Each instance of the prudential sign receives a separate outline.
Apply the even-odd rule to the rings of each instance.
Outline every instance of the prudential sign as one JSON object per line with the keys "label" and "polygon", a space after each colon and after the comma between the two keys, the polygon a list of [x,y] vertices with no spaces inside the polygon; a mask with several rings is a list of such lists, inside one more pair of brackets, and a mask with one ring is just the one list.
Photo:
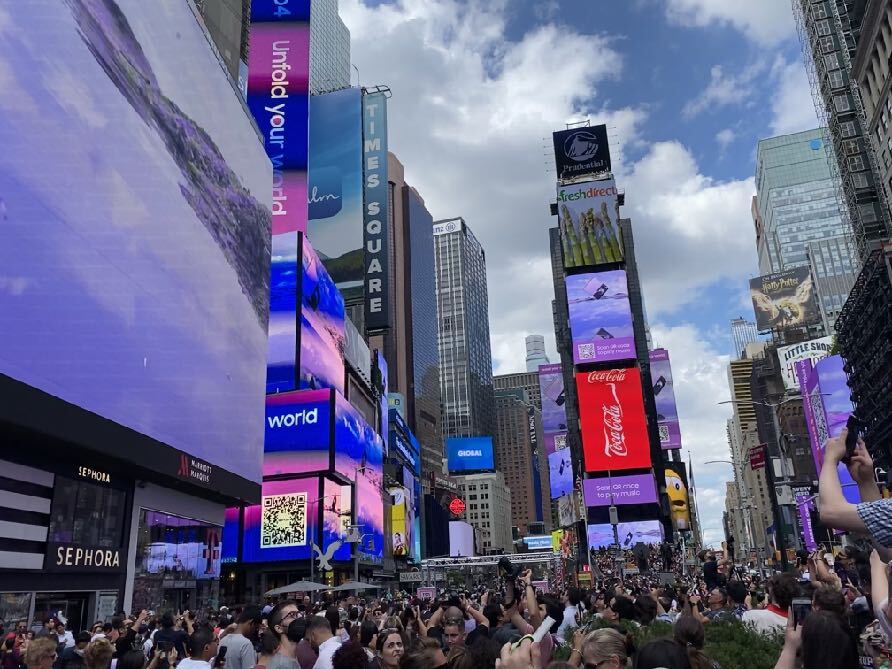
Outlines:
{"label": "prudential sign", "polygon": [[557,175],[559,180],[571,179],[584,176],[610,172],[611,168],[611,163],[606,125],[578,128],[553,133],[553,140]]}
{"label": "prudential sign", "polygon": [[365,314],[366,330],[380,330],[389,328],[390,306],[388,300],[388,198],[387,139],[386,96],[384,92],[365,93],[362,100],[363,118],[363,180],[364,266],[365,270],[364,283]]}

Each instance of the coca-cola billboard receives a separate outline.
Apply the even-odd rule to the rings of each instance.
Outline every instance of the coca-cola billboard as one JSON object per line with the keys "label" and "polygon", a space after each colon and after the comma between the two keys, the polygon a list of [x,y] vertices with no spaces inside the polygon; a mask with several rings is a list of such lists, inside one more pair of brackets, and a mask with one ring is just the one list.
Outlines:
{"label": "coca-cola billboard", "polygon": [[576,374],[585,467],[586,472],[647,468],[651,466],[650,451],[644,407],[640,373],[637,367],[602,370]]}

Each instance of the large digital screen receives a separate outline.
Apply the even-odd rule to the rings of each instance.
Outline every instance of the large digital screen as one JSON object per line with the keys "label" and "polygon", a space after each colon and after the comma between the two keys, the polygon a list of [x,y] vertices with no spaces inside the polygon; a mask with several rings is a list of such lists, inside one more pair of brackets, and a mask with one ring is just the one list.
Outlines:
{"label": "large digital screen", "polygon": [[221,561],[223,564],[230,563],[234,563],[238,561],[238,548],[240,528],[240,507],[230,507],[225,510],[224,521],[224,525],[222,533]]}
{"label": "large digital screen", "polygon": [[363,160],[364,166],[363,199],[364,204],[363,221],[365,322],[367,331],[388,328],[391,322],[389,253],[390,189],[388,175],[387,93],[383,92],[366,93],[362,98],[363,120]]}
{"label": "large digital screen", "polygon": [[364,271],[362,192],[362,135],[361,90],[357,88],[345,89],[311,97],[310,102],[309,199],[308,234],[328,271],[339,288],[346,293],[361,291]]}
{"label": "large digital screen", "polygon": [[450,557],[473,557],[475,553],[474,528],[466,522],[462,521],[449,521],[449,535]]}
{"label": "large digital screen", "polygon": [[267,396],[263,474],[267,476],[324,472],[330,468],[331,436],[332,390],[324,389],[286,392]]}
{"label": "large digital screen", "polygon": [[636,357],[634,334],[626,273],[623,269],[610,271],[570,275],[565,278],[574,364],[580,364],[632,359]]}
{"label": "large digital screen", "polygon": [[523,543],[527,546],[528,550],[533,551],[552,550],[552,539],[551,535],[535,535],[533,536],[527,536],[522,539]]}
{"label": "large digital screen", "polygon": [[653,474],[649,474],[592,478],[583,480],[583,492],[586,507],[607,506],[611,505],[646,504],[658,503],[658,499]]}
{"label": "large digital screen", "polygon": [[573,491],[573,469],[570,449],[563,449],[555,452],[548,455],[551,498],[555,499]]}
{"label": "large digital screen", "polygon": [[494,470],[494,455],[492,437],[471,437],[461,438],[449,437],[446,444],[447,448],[448,468],[451,473],[472,471]]}
{"label": "large digital screen", "polygon": [[150,510],[144,510],[144,524],[140,528],[147,541],[141,544],[141,565],[137,565],[137,569],[148,574],[166,574],[172,578],[183,579],[206,580],[219,578],[221,563],[221,528],[203,521],[186,518]]}
{"label": "large digital screen", "polygon": [[672,373],[668,351],[664,349],[656,349],[650,352],[650,365],[657,416],[661,447],[668,450],[681,448],[680,428]]}
{"label": "large digital screen", "polygon": [[307,238],[303,236],[302,251],[300,357],[300,388],[318,389],[323,388],[335,388],[343,395],[345,379],[343,352],[346,345],[344,300],[318,256]]}
{"label": "large digital screen", "polygon": [[681,462],[668,462],[664,464],[665,472],[666,488],[670,506],[670,514],[675,528],[679,530],[691,530],[689,491],[687,473],[685,464]]}
{"label": "large digital screen", "polygon": [[[617,524],[617,537],[621,548],[627,550],[632,548],[639,542],[647,544],[660,544],[663,540],[663,531],[662,524],[657,520],[650,520],[646,521],[622,522]],[[591,524],[586,527],[590,549],[606,548],[614,545],[614,533],[612,524]]]}
{"label": "large digital screen", "polygon": [[562,369],[560,364],[539,365],[538,369],[542,412],[542,425],[546,454],[550,454],[566,447],[567,424],[565,403],[566,399]]}
{"label": "large digital screen", "polygon": [[[846,377],[841,356],[835,355],[821,359],[815,363],[810,358],[795,364],[803,400],[803,407],[816,469],[819,476],[823,466],[824,456],[824,447],[828,439],[838,435],[845,425],[853,409]],[[838,470],[844,496],[851,503],[860,503],[860,495],[848,469],[843,463],[839,463]]]}
{"label": "large digital screen", "polygon": [[829,355],[833,344],[833,337],[827,336],[792,345],[777,348],[777,353],[785,388],[791,391],[799,391],[799,384],[796,374],[796,363],[808,359],[815,362]]}
{"label": "large digital screen", "polygon": [[352,486],[341,484],[326,478],[323,482],[322,519],[322,542],[323,550],[328,559],[347,560],[351,558],[351,545],[344,540],[348,531],[348,526],[352,524]]}
{"label": "large digital screen", "polygon": [[0,145],[0,373],[254,481],[261,477],[263,395],[270,283],[271,168],[251,122],[188,4],[103,0],[35,0],[4,11],[0,57],[5,82]]}
{"label": "large digital screen", "polygon": [[602,124],[594,126],[569,129],[553,133],[553,143],[557,175],[559,179],[569,179],[592,174],[608,172],[612,169],[607,130],[607,125]]}
{"label": "large digital screen", "polygon": [[560,235],[564,259],[565,268],[588,267],[622,261],[624,257],[619,228],[619,207],[615,182],[610,178],[604,180],[590,181],[564,186],[557,184],[557,200]]}
{"label": "large digital screen", "polygon": [[756,322],[758,330],[781,330],[793,327],[800,327],[819,322],[821,318],[815,294],[812,278],[808,267],[798,267],[792,269],[751,279],[750,284],[751,297],[756,318]]}
{"label": "large digital screen", "polygon": [[263,482],[261,504],[249,506],[244,509],[244,532],[242,558],[243,562],[259,562],[289,560],[306,560],[312,556],[312,544],[317,543],[320,494],[319,477]]}
{"label": "large digital screen", "polygon": [[407,508],[408,504],[406,492],[402,487],[395,486],[387,489],[391,497],[391,541],[393,557],[407,558],[411,550],[410,521]]}
{"label": "large digital screen", "polygon": [[384,513],[382,496],[381,479],[374,480],[361,474],[356,479],[356,522],[359,526],[362,536],[362,540],[358,546],[358,552],[372,561],[378,561],[383,558],[384,548]]}
{"label": "large digital screen", "polygon": [[380,489],[383,472],[383,460],[384,456],[383,441],[358,411],[343,396],[335,394],[335,423],[334,432],[335,454],[335,470],[349,480],[354,480],[361,475],[374,480]]}
{"label": "large digital screen", "polygon": [[587,472],[645,468],[651,466],[650,451],[644,408],[640,373],[637,367],[576,373],[576,379],[585,466]]}
{"label": "large digital screen", "polygon": [[407,467],[403,467],[403,483],[406,488],[408,516],[409,520],[409,536],[407,539],[407,543],[410,547],[409,557],[420,561],[422,555],[421,546],[421,515],[419,506],[422,498],[421,484],[420,479],[415,476],[414,472],[410,471]]}

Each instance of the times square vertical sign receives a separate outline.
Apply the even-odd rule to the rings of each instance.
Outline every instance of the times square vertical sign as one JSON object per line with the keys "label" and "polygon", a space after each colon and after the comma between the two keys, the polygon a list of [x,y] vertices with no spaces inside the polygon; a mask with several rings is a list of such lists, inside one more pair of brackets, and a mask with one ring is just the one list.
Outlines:
{"label": "times square vertical sign", "polygon": [[362,98],[363,132],[363,218],[365,319],[367,332],[387,329],[390,324],[388,247],[389,243],[389,213],[388,198],[390,189],[388,177],[387,95],[383,92],[365,92]]}
{"label": "times square vertical sign", "polygon": [[306,232],[308,215],[307,184],[309,110],[310,0],[252,0],[251,7],[250,45],[248,62],[247,103],[259,129],[273,169],[272,188],[272,248],[268,378],[267,393],[295,389],[297,354],[298,292],[297,280],[300,275],[299,233]]}

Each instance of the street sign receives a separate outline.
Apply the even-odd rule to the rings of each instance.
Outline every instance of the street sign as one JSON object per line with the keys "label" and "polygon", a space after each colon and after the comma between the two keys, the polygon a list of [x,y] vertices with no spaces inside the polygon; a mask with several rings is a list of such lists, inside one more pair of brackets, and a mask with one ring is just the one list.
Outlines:
{"label": "street sign", "polygon": [[750,449],[750,464],[751,470],[756,470],[764,468],[766,465],[766,456],[767,444],[760,444]]}
{"label": "street sign", "polygon": [[415,572],[410,571],[406,572],[399,572],[399,580],[401,583],[414,582],[422,582],[423,580],[421,572]]}

